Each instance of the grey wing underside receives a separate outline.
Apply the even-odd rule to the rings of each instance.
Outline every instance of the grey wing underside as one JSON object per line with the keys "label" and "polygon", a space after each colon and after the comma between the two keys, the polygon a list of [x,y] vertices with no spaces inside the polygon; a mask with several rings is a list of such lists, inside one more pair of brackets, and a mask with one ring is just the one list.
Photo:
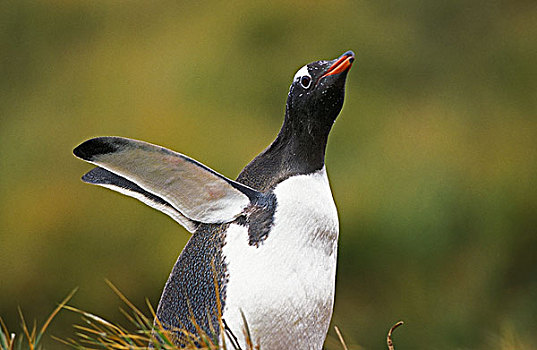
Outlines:
{"label": "grey wing underside", "polygon": [[223,223],[232,221],[239,216],[250,203],[256,201],[261,195],[258,191],[229,179],[200,163],[188,157],[159,146],[140,141],[117,137],[98,137],[84,142],[72,151],[76,156],[97,166],[82,177],[84,182],[105,187],[135,198],[156,209],[163,212],[185,227],[189,232],[194,232],[199,223]]}
{"label": "grey wing underside", "polygon": [[199,223],[192,220],[183,215],[170,204],[160,197],[144,190],[144,189],[132,182],[103,168],[97,167],[86,173],[82,178],[82,180],[87,183],[101,186],[118,192],[137,199],[149,206],[166,214],[183,226],[190,232],[194,232]]}

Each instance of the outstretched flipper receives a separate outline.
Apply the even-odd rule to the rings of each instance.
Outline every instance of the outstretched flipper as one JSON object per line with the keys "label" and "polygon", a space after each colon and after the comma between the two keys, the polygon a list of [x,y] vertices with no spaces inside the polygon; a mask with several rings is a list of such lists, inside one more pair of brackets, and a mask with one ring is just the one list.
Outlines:
{"label": "outstretched flipper", "polygon": [[159,146],[140,141],[118,137],[99,137],[86,141],[74,149],[73,153],[78,157],[99,167],[84,175],[83,181],[103,186],[136,198],[172,217],[190,231],[195,230],[196,222],[207,223],[224,223],[236,219],[250,203],[255,201],[262,195],[258,191],[229,179],[200,163],[186,156]]}

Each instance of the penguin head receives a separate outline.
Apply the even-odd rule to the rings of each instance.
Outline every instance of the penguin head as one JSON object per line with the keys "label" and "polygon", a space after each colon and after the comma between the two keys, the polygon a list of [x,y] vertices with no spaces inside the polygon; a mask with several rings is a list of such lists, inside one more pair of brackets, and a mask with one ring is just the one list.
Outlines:
{"label": "penguin head", "polygon": [[315,129],[328,132],[336,119],[343,105],[346,76],[354,61],[355,55],[352,51],[348,51],[338,58],[329,61],[323,60],[310,63],[299,69],[295,75],[289,91],[286,108],[286,113],[288,121],[295,125],[295,128],[302,126],[306,126],[308,131]]}

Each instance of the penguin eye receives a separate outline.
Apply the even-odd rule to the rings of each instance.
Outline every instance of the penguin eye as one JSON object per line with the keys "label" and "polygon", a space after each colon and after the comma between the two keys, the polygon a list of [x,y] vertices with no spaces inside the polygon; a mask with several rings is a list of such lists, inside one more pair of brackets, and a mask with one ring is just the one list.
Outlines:
{"label": "penguin eye", "polygon": [[300,84],[301,84],[303,88],[308,89],[310,87],[312,79],[309,76],[305,75],[300,78]]}

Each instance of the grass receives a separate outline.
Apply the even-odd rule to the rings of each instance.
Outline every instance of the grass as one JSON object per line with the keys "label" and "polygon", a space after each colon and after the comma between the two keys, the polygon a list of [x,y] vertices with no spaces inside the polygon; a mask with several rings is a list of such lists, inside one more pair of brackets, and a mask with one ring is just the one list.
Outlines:
{"label": "grass", "polygon": [[[226,333],[231,340],[227,343],[224,339],[219,347],[219,338],[204,332],[198,327],[198,334],[193,334],[183,330],[168,330],[158,322],[154,323],[155,313],[151,305],[147,300],[148,316],[141,311],[134,305],[111,283],[107,281],[109,285],[125,304],[128,308],[120,310],[129,322],[134,331],[108,321],[96,315],[68,305],[67,304],[77,290],[72,291],[54,310],[45,321],[42,326],[38,328],[35,322],[30,328],[24,319],[23,312],[19,309],[22,330],[21,334],[11,333],[0,317],[0,350],[32,350],[43,349],[40,343],[52,321],[62,309],[71,311],[80,315],[83,325],[74,325],[75,337],[66,339],[52,337],[67,347],[82,350],[95,350],[100,349],[121,350],[126,349],[130,350],[147,349],[149,343],[151,348],[158,350],[192,349],[213,350],[221,349],[225,350],[260,350],[260,344],[253,344],[247,327],[242,331],[247,343],[245,349],[240,348],[235,336],[225,326],[225,322],[219,317],[220,334]],[[351,349],[344,340],[339,328],[335,327],[338,340],[332,342],[337,348],[345,350]],[[395,350],[391,337],[393,330],[403,323],[399,322],[388,331],[387,344],[389,350]],[[181,334],[181,340],[187,345],[181,348],[175,345],[176,334]],[[221,315],[220,306],[218,315]]]}
{"label": "grass", "polygon": [[61,309],[65,307],[67,303],[72,297],[77,290],[73,290],[54,310],[39,329],[37,328],[37,324],[34,322],[30,330],[21,310],[19,307],[19,313],[21,320],[22,329],[23,335],[18,335],[10,332],[0,316],[0,349],[5,350],[20,350],[27,349],[29,350],[40,349],[40,343],[45,333],[53,319],[54,319]]}

